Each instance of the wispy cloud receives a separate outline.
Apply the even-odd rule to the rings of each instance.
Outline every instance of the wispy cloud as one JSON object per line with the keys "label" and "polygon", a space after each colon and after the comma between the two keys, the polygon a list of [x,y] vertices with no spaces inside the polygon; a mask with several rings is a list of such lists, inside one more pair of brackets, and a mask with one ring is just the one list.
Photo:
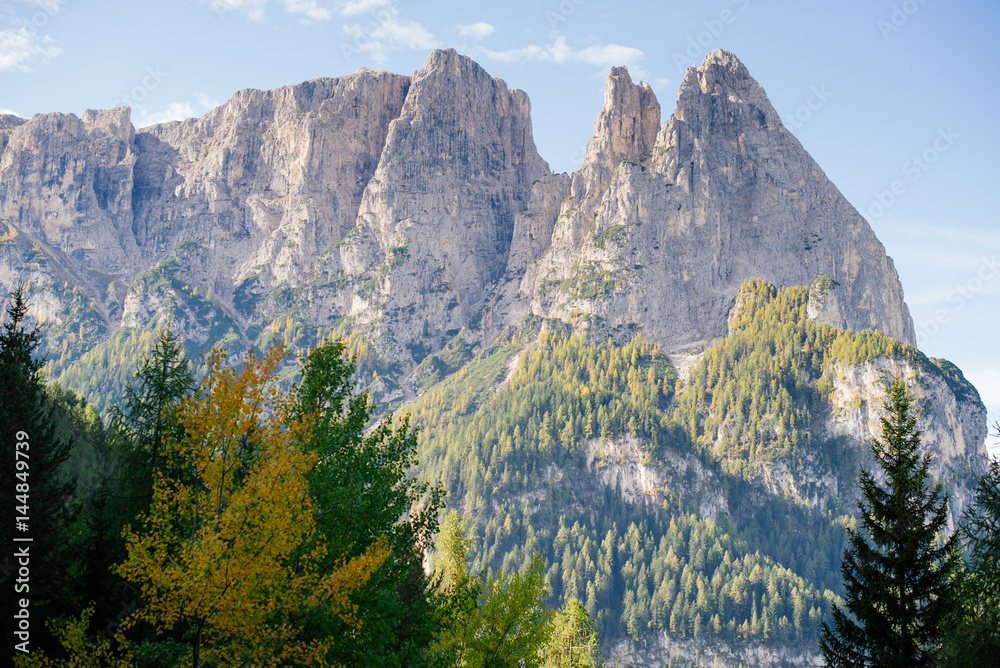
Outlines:
{"label": "wispy cloud", "polygon": [[582,49],[575,49],[568,44],[565,36],[557,35],[552,43],[546,46],[532,45],[504,51],[494,51],[481,46],[480,49],[488,58],[503,62],[521,63],[536,62],[550,62],[556,64],[581,63],[604,67],[622,64],[636,66],[645,56],[640,49],[615,44],[590,46]]}
{"label": "wispy cloud", "polygon": [[151,110],[145,105],[133,105],[132,122],[138,128],[142,128],[157,124],[197,117],[218,106],[219,102],[201,93],[195,95],[195,104],[187,101],[169,103],[165,109]]}
{"label": "wispy cloud", "polygon": [[152,111],[143,106],[138,106],[133,109],[133,122],[136,127],[145,127],[166,122],[182,120],[196,116],[196,112],[191,104],[186,102],[176,102],[168,104],[167,108],[157,111]]}
{"label": "wispy cloud", "polygon": [[207,0],[208,6],[220,14],[220,16],[228,12],[244,13],[251,21],[262,21],[264,16],[264,9],[268,0]]}
{"label": "wispy cloud", "polygon": [[0,115],[12,115],[20,117],[20,114],[13,110],[4,108],[0,108]]}
{"label": "wispy cloud", "polygon": [[495,30],[493,25],[483,22],[477,22],[467,25],[461,25],[457,26],[459,38],[468,38],[480,40],[492,34]]}
{"label": "wispy cloud", "polygon": [[[268,0],[201,0],[221,15],[230,12],[243,13],[249,20],[258,22],[263,21]],[[288,14],[300,14],[311,20],[324,21],[331,19],[333,14],[318,0],[278,0]]]}
{"label": "wispy cloud", "polygon": [[295,14],[296,13],[305,15],[307,18],[318,21],[324,21],[329,20],[332,16],[331,12],[327,9],[319,4],[316,0],[281,0],[287,12]]}
{"label": "wispy cloud", "polygon": [[376,60],[383,60],[388,52],[401,48],[427,50],[440,46],[435,37],[418,22],[401,18],[397,4],[375,0],[359,0],[340,7],[340,13],[345,16],[354,16],[363,11],[371,11],[371,17],[368,21],[341,25],[344,34],[353,41],[353,46],[345,43],[341,46],[346,57],[358,51],[365,54]]}
{"label": "wispy cloud", "polygon": [[48,12],[53,14],[59,11],[61,5],[63,0],[23,0],[29,3],[39,7]]}
{"label": "wispy cloud", "polygon": [[339,13],[343,16],[355,16],[387,7],[391,4],[390,0],[355,0],[342,3],[338,6]]}
{"label": "wispy cloud", "polygon": [[52,39],[47,36],[40,36],[33,30],[23,27],[0,30],[0,71],[13,70],[24,72],[31,72],[28,63],[34,60],[48,60],[57,56],[61,53],[61,49],[51,45]]}

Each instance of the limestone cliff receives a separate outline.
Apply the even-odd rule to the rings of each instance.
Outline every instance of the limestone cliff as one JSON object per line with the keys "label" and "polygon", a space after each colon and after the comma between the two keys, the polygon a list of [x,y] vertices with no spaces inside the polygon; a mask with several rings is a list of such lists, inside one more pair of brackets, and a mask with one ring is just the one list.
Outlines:
{"label": "limestone cliff", "polygon": [[517,212],[528,203],[533,183],[549,174],[548,164],[536,152],[531,127],[528,96],[489,76],[478,64],[452,50],[435,51],[421,70],[415,74],[400,117],[393,121],[379,164],[362,197],[356,227],[339,249],[344,271],[368,287],[357,291],[349,314],[365,320],[392,318],[385,326],[401,344],[419,343],[437,349],[436,339],[450,331],[457,332],[478,310],[488,287],[504,273],[511,247]]}
{"label": "limestone cliff", "polygon": [[681,85],[675,112],[660,129],[651,151],[644,119],[659,112],[650,91],[631,84],[623,68],[616,68],[609,79],[604,110],[600,113],[585,165],[573,178],[572,200],[565,202],[548,252],[523,279],[518,299],[530,303],[532,312],[569,321],[583,317],[612,330],[637,326],[674,352],[698,346],[725,332],[725,316],[743,279],[760,276],[777,285],[807,285],[820,275],[834,279],[836,286],[821,319],[842,328],[879,329],[900,340],[914,343],[914,330],[892,262],[866,222],[844,198],[780,121],[762,89],[733,54],[719,50],[709,55],[698,69],[689,68]]}

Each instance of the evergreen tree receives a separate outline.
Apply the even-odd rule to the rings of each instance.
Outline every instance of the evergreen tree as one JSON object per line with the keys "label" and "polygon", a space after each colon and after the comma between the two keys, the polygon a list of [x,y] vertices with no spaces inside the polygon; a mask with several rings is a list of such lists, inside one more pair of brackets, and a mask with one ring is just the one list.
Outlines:
{"label": "evergreen tree", "polygon": [[[14,638],[15,605],[22,598],[30,600],[31,639],[30,650],[45,636],[44,620],[66,612],[73,603],[66,598],[76,589],[66,565],[70,560],[69,529],[74,513],[71,503],[76,484],[61,470],[70,453],[71,441],[57,437],[51,421],[52,410],[40,372],[43,361],[36,356],[40,335],[38,327],[28,329],[26,321],[28,307],[23,284],[12,293],[0,334],[0,433],[3,460],[0,464],[0,485],[7,509],[0,533],[0,542],[13,553],[15,548],[28,550],[30,578],[27,582],[14,583],[20,566],[10,561],[4,564],[6,591],[0,612],[4,617],[7,638]],[[14,537],[31,538],[31,542],[13,543]]]}
{"label": "evergreen tree", "polygon": [[169,440],[179,440],[184,434],[177,413],[182,401],[192,395],[196,386],[191,366],[185,355],[182,340],[169,329],[160,332],[156,343],[143,359],[134,373],[133,383],[125,389],[122,407],[114,406],[109,410],[108,447],[102,465],[103,478],[90,495],[85,519],[89,536],[84,549],[87,569],[86,598],[94,607],[92,625],[103,628],[137,606],[137,591],[111,572],[112,566],[123,561],[127,553],[121,532],[148,512],[152,498],[154,477],[157,471],[170,475],[164,455],[164,444]]}
{"label": "evergreen tree", "polygon": [[967,562],[960,578],[958,611],[954,623],[949,626],[945,655],[945,665],[960,667],[995,666],[1000,652],[1000,462],[994,460],[978,482],[973,503],[964,514],[960,531],[967,557]]}
{"label": "evergreen tree", "polygon": [[544,668],[592,668],[604,665],[598,649],[599,639],[596,626],[583,604],[576,599],[569,599],[565,605],[556,612],[553,619],[551,636],[545,648],[545,659]]}
{"label": "evergreen tree", "polygon": [[311,420],[311,436],[304,450],[317,456],[318,463],[308,475],[310,490],[319,510],[318,529],[327,541],[328,568],[334,569],[340,556],[360,557],[380,538],[387,537],[391,554],[366,583],[352,594],[351,601],[358,606],[358,625],[346,624],[341,617],[329,617],[310,631],[320,636],[331,634],[340,638],[329,659],[345,665],[420,666],[427,660],[427,649],[436,636],[433,590],[422,564],[422,549],[429,547],[442,503],[442,491],[416,479],[410,474],[416,462],[417,434],[405,418],[396,422],[390,413],[366,433],[375,409],[367,393],[355,393],[354,366],[344,355],[344,341],[338,340],[318,345],[302,362],[302,381],[297,390],[293,417]]}
{"label": "evergreen tree", "polygon": [[898,376],[890,386],[885,407],[887,414],[881,419],[882,439],[872,441],[871,450],[886,476],[884,486],[869,471],[861,470],[860,483],[863,498],[859,503],[862,530],[849,529],[849,543],[841,564],[846,593],[846,611],[834,605],[832,630],[824,621],[820,645],[829,666],[889,666],[908,667],[936,665],[944,632],[943,626],[954,604],[954,580],[958,564],[955,535],[942,543],[939,539],[947,519],[947,500],[940,483],[931,486],[928,473],[931,456],[919,454],[920,437],[905,384]]}

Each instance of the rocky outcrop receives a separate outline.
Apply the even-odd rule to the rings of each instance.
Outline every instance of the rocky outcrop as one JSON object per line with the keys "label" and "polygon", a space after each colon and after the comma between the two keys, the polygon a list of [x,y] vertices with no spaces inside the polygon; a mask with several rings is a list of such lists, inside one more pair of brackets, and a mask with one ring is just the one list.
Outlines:
{"label": "rocky outcrop", "polygon": [[531,304],[531,312],[572,322],[582,315],[612,331],[637,326],[672,352],[695,348],[725,333],[725,317],[743,279],[760,276],[779,286],[811,284],[819,275],[831,278],[836,286],[822,316],[825,321],[843,328],[880,330],[913,344],[915,334],[894,266],[870,228],[783,125],[762,89],[733,54],[719,50],[709,55],[698,69],[689,68],[681,85],[676,110],[659,131],[650,156],[643,118],[656,112],[653,101],[637,86],[629,90],[624,69],[614,69],[586,166],[573,177],[573,199],[565,203],[548,252],[524,278],[518,298]]}
{"label": "rocky outcrop", "polygon": [[201,282],[228,296],[246,277],[263,275],[266,286],[284,283],[300,285],[313,278],[317,260],[327,247],[340,241],[354,225],[364,187],[372,177],[383,149],[390,122],[398,116],[409,86],[409,77],[381,72],[362,71],[345,77],[320,79],[270,91],[244,90],[202,118],[153,126],[139,133],[135,207],[138,221],[137,238],[152,257],[161,257],[180,241],[192,240],[213,251]]}
{"label": "rocky outcrop", "polygon": [[9,114],[0,114],[0,158],[8,143],[13,130],[23,124],[26,120],[15,115]]}
{"label": "rocky outcrop", "polygon": [[136,160],[133,129],[128,108],[123,107],[106,111],[87,111],[80,117],[70,114],[40,114],[14,128],[0,160],[0,218],[9,222],[50,253],[60,255],[87,268],[110,274],[127,273],[139,267],[139,252],[132,230],[132,168]]}
{"label": "rocky outcrop", "polygon": [[478,64],[450,49],[433,52],[424,67],[415,74],[400,117],[393,122],[378,167],[363,196],[356,227],[339,251],[344,271],[369,288],[358,291],[350,314],[370,321],[394,313],[391,328],[397,341],[405,343],[428,338],[431,349],[440,336],[459,328],[475,314],[490,284],[505,273],[517,212],[528,205],[532,184],[550,173],[546,162],[538,155],[532,137],[529,100],[521,90],[509,90],[503,82],[488,75]]}

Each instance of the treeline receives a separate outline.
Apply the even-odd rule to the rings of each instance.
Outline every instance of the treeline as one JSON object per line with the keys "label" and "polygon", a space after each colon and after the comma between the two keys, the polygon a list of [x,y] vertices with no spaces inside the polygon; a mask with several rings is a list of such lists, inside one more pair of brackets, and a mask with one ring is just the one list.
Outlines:
{"label": "treeline", "polygon": [[[536,549],[547,558],[551,606],[573,598],[581,600],[605,636],[642,638],[651,629],[689,638],[815,646],[823,613],[845,593],[838,567],[853,509],[837,497],[816,508],[765,491],[760,482],[764,466],[781,462],[794,470],[838,476],[857,467],[856,453],[845,440],[824,438],[818,418],[828,409],[834,363],[853,365],[880,357],[904,360],[924,372],[944,375],[946,370],[911,347],[876,332],[847,332],[807,319],[810,288],[777,289],[765,281],[748,281],[739,293],[729,336],[714,342],[694,366],[684,388],[660,348],[637,337],[622,345],[562,333],[557,326],[505,341],[424,392],[409,408],[424,432],[420,453],[422,479],[443,484],[482,543],[471,557],[476,567],[507,574],[524,567]],[[624,503],[617,489],[595,483],[602,441],[637,437],[649,464],[666,475],[662,507]],[[714,520],[705,516],[706,492],[695,483],[692,466],[702,467],[727,504]],[[677,470],[678,456],[696,463]],[[852,489],[854,481],[841,478],[841,489]],[[958,388],[963,381],[954,374],[948,382]],[[805,484],[805,495],[822,491]]]}
{"label": "treeline", "polygon": [[780,460],[802,467],[808,460],[831,472],[852,470],[851,452],[835,440],[824,438],[816,420],[828,409],[835,363],[853,366],[882,357],[906,361],[916,369],[940,376],[959,393],[963,390],[953,365],[943,361],[933,362],[917,350],[876,330],[850,331],[815,322],[806,316],[811,294],[823,288],[821,279],[811,288],[801,287],[776,288],[762,279],[750,279],[741,286],[730,320],[730,335],[714,342],[691,370],[688,387],[678,398],[670,417],[683,428],[692,441],[710,449],[712,457],[721,462],[723,470],[750,480],[760,475],[762,465]]}
{"label": "treeline", "polygon": [[[376,422],[370,397],[355,390],[354,370],[341,339],[325,342],[299,359],[297,378],[289,384],[279,373],[289,362],[284,346],[274,344],[262,356],[249,351],[234,365],[223,348],[212,349],[196,365],[186,358],[181,341],[162,331],[142,358],[119,404],[109,407],[107,423],[74,393],[43,384],[37,350],[40,332],[27,326],[23,288],[14,293],[0,332],[0,369],[6,382],[0,394],[4,440],[3,487],[21,494],[11,513],[22,524],[6,523],[3,539],[30,536],[31,568],[21,598],[3,597],[8,636],[18,640],[12,656],[18,666],[216,666],[381,665],[388,666],[599,665],[597,630],[577,601],[554,612],[544,605],[547,593],[540,554],[519,572],[494,577],[467,567],[463,550],[448,549],[448,534],[436,539],[444,501],[442,490],[414,479],[417,431],[389,414]],[[437,567],[428,572],[423,565],[429,549],[443,540]],[[8,585],[18,572],[16,565],[4,564]]]}
{"label": "treeline", "polygon": [[[610,341],[588,343],[584,337],[543,329],[535,342],[522,350],[517,342],[502,345],[424,393],[409,408],[424,432],[420,453],[422,479],[443,484],[453,499],[459,500],[469,527],[484,538],[471,558],[476,567],[504,574],[522,569],[536,550],[549,561],[550,606],[580,599],[604,636],[642,638],[652,630],[683,637],[731,642],[816,643],[821,616],[829,601],[839,600],[840,580],[835,569],[843,545],[845,516],[811,511],[772,496],[717,464],[711,452],[700,449],[679,421],[680,410],[673,401],[678,377],[659,347],[636,338],[619,347]],[[628,434],[642,440],[651,464],[662,466],[663,456],[687,456],[710,472],[726,498],[730,516],[701,517],[701,497],[691,476],[679,473],[669,482],[663,507],[626,504],[615,488],[598,486],[591,471],[601,463],[595,453],[599,439],[620,439]]]}

